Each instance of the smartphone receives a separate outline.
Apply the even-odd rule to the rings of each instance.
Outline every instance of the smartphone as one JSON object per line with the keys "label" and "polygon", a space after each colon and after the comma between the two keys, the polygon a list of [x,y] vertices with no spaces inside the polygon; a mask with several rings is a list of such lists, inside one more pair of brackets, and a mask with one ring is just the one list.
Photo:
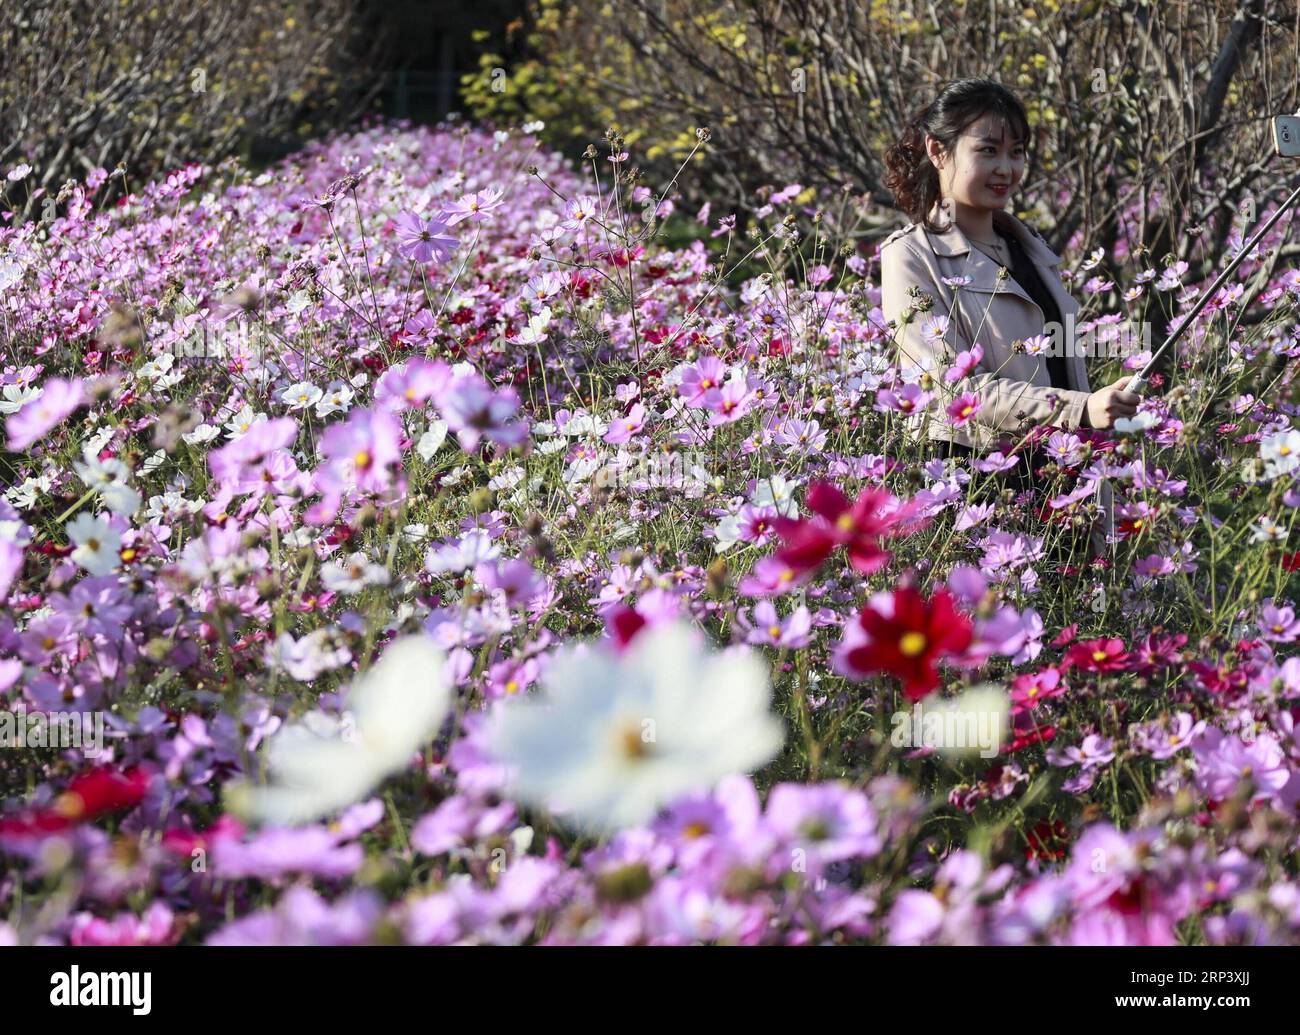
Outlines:
{"label": "smartphone", "polygon": [[1281,115],[1273,118],[1272,123],[1274,150],[1276,155],[1284,157],[1300,157],[1300,115]]}

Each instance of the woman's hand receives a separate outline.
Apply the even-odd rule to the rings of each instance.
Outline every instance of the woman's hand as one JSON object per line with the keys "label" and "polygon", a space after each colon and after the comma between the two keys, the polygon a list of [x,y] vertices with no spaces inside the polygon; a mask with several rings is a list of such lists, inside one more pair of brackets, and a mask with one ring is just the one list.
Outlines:
{"label": "woman's hand", "polygon": [[1099,429],[1112,428],[1116,419],[1133,416],[1140,401],[1140,396],[1123,390],[1132,379],[1132,375],[1126,375],[1113,383],[1089,395],[1083,411],[1083,426]]}

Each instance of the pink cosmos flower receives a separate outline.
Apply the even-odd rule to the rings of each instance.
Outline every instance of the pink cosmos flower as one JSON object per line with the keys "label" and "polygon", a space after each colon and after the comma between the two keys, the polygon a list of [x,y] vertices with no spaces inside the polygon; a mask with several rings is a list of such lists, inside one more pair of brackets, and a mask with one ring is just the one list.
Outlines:
{"label": "pink cosmos flower", "polygon": [[517,558],[509,560],[478,564],[475,570],[476,579],[487,589],[499,592],[507,607],[521,607],[546,588],[546,580],[525,560]]}
{"label": "pink cosmos flower", "polygon": [[495,391],[478,373],[456,375],[436,401],[440,411],[450,430],[456,432],[462,449],[468,452],[474,451],[483,437],[505,446],[516,446],[528,438],[529,429],[526,422],[510,422],[520,408],[521,402],[517,392],[509,387]]}
{"label": "pink cosmos flower", "polygon": [[1291,771],[1284,753],[1276,738],[1263,733],[1250,742],[1209,726],[1195,742],[1192,750],[1196,760],[1195,780],[1202,792],[1216,800],[1227,800],[1243,785],[1251,792],[1251,801],[1256,802],[1276,796],[1291,778]]}
{"label": "pink cosmos flower", "polygon": [[367,492],[382,492],[391,486],[395,477],[392,468],[400,465],[402,429],[395,417],[384,411],[376,411],[362,408],[354,411],[345,422],[330,425],[321,438],[320,451],[327,459],[329,476],[332,481]]}
{"label": "pink cosmos flower", "polygon": [[705,406],[712,412],[708,422],[710,426],[718,426],[738,421],[752,409],[753,401],[748,384],[733,379],[726,382],[720,390],[710,390],[704,397]]}
{"label": "pink cosmos flower", "polygon": [[760,596],[779,595],[792,591],[808,581],[812,576],[814,569],[808,568],[800,569],[793,566],[778,555],[773,555],[762,558],[756,562],[751,574],[742,579],[738,588],[740,593],[747,596]]}
{"label": "pink cosmos flower", "polygon": [[688,404],[696,406],[703,405],[703,397],[709,390],[720,388],[724,382],[727,371],[726,364],[716,356],[704,356],[685,368],[681,376],[678,391]]}
{"label": "pink cosmos flower", "polygon": [[444,233],[451,224],[442,212],[425,221],[413,212],[402,212],[394,220],[398,251],[403,257],[420,262],[428,262],[432,257],[441,263],[450,258],[459,242],[455,237]]}
{"label": "pink cosmos flower", "polygon": [[69,944],[76,946],[105,946],[172,945],[180,936],[184,928],[164,903],[155,900],[139,918],[132,912],[121,912],[112,920],[98,918],[88,912],[81,912],[73,916],[68,935]]}
{"label": "pink cosmos flower", "polygon": [[0,604],[5,601],[23,566],[24,551],[22,547],[6,539],[0,539]]}
{"label": "pink cosmos flower", "polygon": [[[267,457],[290,446],[296,438],[299,430],[298,422],[289,416],[255,423],[242,435],[207,455],[213,480],[231,486],[236,492],[250,491],[253,484],[261,479],[262,465]],[[233,488],[247,484],[248,488]]]}
{"label": "pink cosmos flower", "polygon": [[418,408],[431,399],[436,399],[452,379],[451,368],[443,361],[415,357],[400,365],[390,368],[380,377],[375,387],[375,404],[396,413],[411,408]]}
{"label": "pink cosmos flower", "polygon": [[503,191],[499,188],[489,188],[485,191],[468,193],[462,196],[446,209],[447,225],[454,225],[466,219],[470,219],[476,222],[486,221],[490,212],[500,207]]}
{"label": "pink cosmos flower", "polygon": [[617,444],[626,443],[643,429],[646,417],[646,409],[644,405],[638,403],[633,405],[627,414],[612,421],[603,439],[606,443]]}
{"label": "pink cosmos flower", "polygon": [[1018,712],[1037,707],[1043,700],[1063,694],[1065,687],[1061,682],[1061,671],[1054,667],[1048,667],[1037,672],[1017,675],[1012,681],[1010,697],[1012,702],[1012,712]]}
{"label": "pink cosmos flower", "polygon": [[52,378],[46,382],[41,395],[7,418],[6,423],[9,450],[16,452],[23,451],[46,434],[80,406],[86,400],[83,381]]}
{"label": "pink cosmos flower", "polygon": [[746,616],[737,620],[747,631],[746,642],[782,648],[798,649],[807,646],[811,639],[810,634],[812,622],[811,615],[805,606],[800,605],[785,620],[779,619],[774,605],[769,600],[763,600],[754,606],[752,623]]}
{"label": "pink cosmos flower", "polygon": [[1264,601],[1257,624],[1262,638],[1276,642],[1291,642],[1300,637],[1300,620],[1297,620],[1294,609],[1289,606],[1277,606],[1272,599]]}
{"label": "pink cosmos flower", "polygon": [[945,382],[956,382],[970,375],[982,360],[983,351],[981,346],[977,343],[969,350],[964,350],[957,355],[952,366],[947,369],[944,374]]}
{"label": "pink cosmos flower", "polygon": [[905,414],[921,412],[932,399],[934,394],[925,391],[917,384],[904,384],[897,392],[883,387],[877,391],[875,409],[882,412],[892,410]]}
{"label": "pink cosmos flower", "polygon": [[960,427],[968,424],[979,410],[981,406],[980,398],[972,393],[963,393],[952,400],[946,409],[954,427]]}

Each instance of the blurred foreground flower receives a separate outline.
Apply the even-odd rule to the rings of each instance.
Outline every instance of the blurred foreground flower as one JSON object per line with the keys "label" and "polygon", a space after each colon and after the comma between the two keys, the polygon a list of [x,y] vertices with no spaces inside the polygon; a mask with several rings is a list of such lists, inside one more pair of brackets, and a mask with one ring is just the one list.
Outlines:
{"label": "blurred foreground flower", "polygon": [[705,650],[699,633],[675,621],[640,632],[622,653],[607,645],[569,651],[553,662],[543,677],[544,696],[506,702],[495,715],[489,736],[490,752],[513,769],[512,792],[519,800],[569,813],[575,821],[608,830],[651,820],[659,808],[687,792],[707,790],[729,774],[751,771],[772,759],[785,738],[781,720],[769,710],[770,688],[765,663],[746,649],[717,654]]}
{"label": "blurred foreground flower", "polygon": [[351,720],[315,722],[320,712],[281,730],[270,742],[267,761],[276,781],[265,787],[227,786],[225,803],[232,813],[264,822],[294,824],[312,821],[362,799],[386,777],[404,768],[415,752],[438,731],[450,705],[450,690],[444,675],[444,654],[425,636],[411,636],[395,641],[350,691],[347,700]]}

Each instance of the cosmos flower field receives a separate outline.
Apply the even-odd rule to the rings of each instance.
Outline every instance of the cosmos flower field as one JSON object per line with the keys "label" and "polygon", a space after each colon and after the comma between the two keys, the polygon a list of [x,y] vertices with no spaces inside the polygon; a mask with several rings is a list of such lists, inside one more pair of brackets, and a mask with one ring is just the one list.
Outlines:
{"label": "cosmos flower field", "polygon": [[[1122,431],[1037,432],[1045,487],[1019,496],[999,476],[1020,454],[936,460],[908,430],[937,408],[973,420],[970,354],[919,379],[896,368],[871,240],[845,232],[844,200],[776,184],[750,234],[725,212],[684,212],[624,179],[636,159],[614,145],[575,164],[525,133],[375,124],[313,146],[266,171],[188,166],[104,206],[106,169],[63,191],[54,220],[0,227],[0,705],[6,714],[72,712],[102,719],[102,745],[0,747],[0,944],[1286,944],[1300,941],[1296,855],[1300,793],[1300,619],[1293,603],[1300,458],[1293,380],[1300,277],[1269,258],[1290,218],[1195,320],[1169,373]],[[1197,296],[1186,262],[1137,262],[1123,239],[1110,255],[1068,247],[1063,268],[1094,327],[1190,308]],[[997,729],[991,751],[895,735],[916,706]],[[647,220],[693,227],[692,242],[672,249],[646,230]],[[1093,545],[1104,492],[1114,499],[1113,540]]]}

